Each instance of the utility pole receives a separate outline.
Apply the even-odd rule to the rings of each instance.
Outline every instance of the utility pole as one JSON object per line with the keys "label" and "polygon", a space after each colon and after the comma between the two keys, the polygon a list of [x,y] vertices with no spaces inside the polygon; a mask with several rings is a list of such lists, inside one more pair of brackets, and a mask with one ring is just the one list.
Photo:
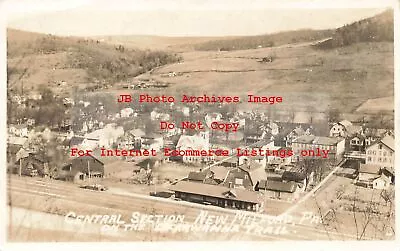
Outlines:
{"label": "utility pole", "polygon": [[22,174],[22,163],[21,162],[22,158],[20,158],[19,161],[19,176],[23,175]]}
{"label": "utility pole", "polygon": [[87,163],[87,167],[88,171],[89,181],[91,180],[90,165],[89,161],[90,162],[88,159]]}

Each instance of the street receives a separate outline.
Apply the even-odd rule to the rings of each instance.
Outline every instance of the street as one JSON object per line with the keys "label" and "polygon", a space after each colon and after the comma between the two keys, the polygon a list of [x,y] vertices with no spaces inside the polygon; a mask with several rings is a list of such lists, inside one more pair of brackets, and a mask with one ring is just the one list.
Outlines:
{"label": "street", "polygon": [[[234,217],[240,211],[224,209],[212,206],[207,206],[186,202],[180,202],[169,199],[156,198],[142,195],[129,195],[113,194],[109,192],[100,192],[81,189],[75,184],[52,180],[12,176],[8,181],[9,201],[12,209],[15,207],[64,217],[67,213],[72,211],[78,214],[121,214],[124,219],[128,220],[134,211],[146,214],[184,215],[186,222],[193,223],[202,211],[207,211],[210,215]],[[239,232],[229,233],[196,232],[179,234],[170,232],[120,231],[118,236],[111,236],[119,240],[194,240],[316,240],[327,240],[334,239],[341,240],[356,239],[352,236],[326,231],[322,225],[307,221],[313,218],[304,214],[294,217],[292,222],[285,224],[285,230],[276,234],[266,225],[267,231],[262,230],[247,231],[242,227]],[[26,228],[30,224],[20,221],[25,217],[18,217],[19,222],[11,222],[12,229],[22,225]],[[41,226],[30,223],[33,229],[37,228],[41,229]],[[76,235],[78,239],[82,236],[88,237],[83,231],[81,235]],[[10,218],[15,219],[11,209]],[[68,228],[59,229],[68,232]],[[96,236],[96,240],[103,238]],[[108,235],[103,239],[110,239]],[[245,212],[251,215],[254,213]],[[10,235],[11,239],[16,238]],[[25,220],[29,220],[28,216]]]}

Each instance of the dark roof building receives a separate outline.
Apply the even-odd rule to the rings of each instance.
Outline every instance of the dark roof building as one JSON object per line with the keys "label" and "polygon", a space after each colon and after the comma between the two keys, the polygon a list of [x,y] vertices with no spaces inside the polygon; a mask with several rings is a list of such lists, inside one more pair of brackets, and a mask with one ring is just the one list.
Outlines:
{"label": "dark roof building", "polygon": [[217,206],[226,207],[232,207],[240,209],[251,210],[253,211],[258,210],[258,207],[261,203],[261,198],[259,198],[259,194],[256,192],[243,189],[236,189],[222,186],[206,184],[194,182],[185,181],[181,181],[176,184],[170,187],[170,190],[174,191],[176,197],[185,200],[195,202],[205,203],[209,203]]}
{"label": "dark roof building", "polygon": [[268,180],[261,180],[256,186],[256,190],[268,190],[282,192],[292,193],[296,191],[297,187],[297,186],[296,182],[291,181],[289,182],[284,182],[273,180]]}

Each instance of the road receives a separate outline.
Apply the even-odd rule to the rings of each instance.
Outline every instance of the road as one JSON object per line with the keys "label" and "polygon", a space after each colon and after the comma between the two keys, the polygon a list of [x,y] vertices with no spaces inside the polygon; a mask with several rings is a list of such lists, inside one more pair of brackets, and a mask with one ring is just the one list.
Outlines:
{"label": "road", "polygon": [[306,203],[311,197],[315,196],[318,191],[319,190],[332,178],[334,174],[344,163],[344,161],[341,161],[321,182],[305,195],[294,205],[286,211],[285,212],[284,214],[290,214],[294,212],[297,208],[297,207],[303,203]]}
{"label": "road", "polygon": [[[185,221],[192,224],[203,210],[211,215],[223,217],[227,216],[232,218],[240,211],[224,209],[212,206],[207,206],[186,202],[178,202],[168,199],[163,199],[140,195],[125,195],[85,190],[78,187],[74,184],[53,180],[25,177],[11,176],[8,180],[7,185],[12,208],[17,207],[42,212],[57,214],[63,217],[70,211],[85,215],[98,214],[121,214],[124,220],[129,222],[132,212],[140,212],[145,214],[184,215]],[[332,240],[346,240],[355,239],[354,236],[328,232],[319,224],[315,224],[295,218],[292,223],[275,225],[274,231],[280,227],[285,225],[285,231],[273,233],[268,230],[263,232],[240,228],[240,231],[231,233],[217,233],[193,232],[178,234],[170,232],[134,231],[129,232],[119,231],[120,235],[112,237],[113,239],[129,241],[186,240]],[[26,227],[27,223],[11,222],[11,229],[22,225]],[[10,219],[14,219],[12,210],[10,210]],[[266,228],[271,225],[266,225],[261,227]],[[80,240],[78,234],[75,240]],[[102,238],[96,237],[97,241]],[[83,231],[82,235],[87,237]]]}

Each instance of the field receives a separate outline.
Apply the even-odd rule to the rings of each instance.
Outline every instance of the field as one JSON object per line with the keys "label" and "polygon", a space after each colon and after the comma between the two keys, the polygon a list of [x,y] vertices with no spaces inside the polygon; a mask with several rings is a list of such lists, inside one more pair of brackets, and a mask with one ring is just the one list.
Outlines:
{"label": "field", "polygon": [[[8,29],[8,58],[9,88],[18,93],[34,90],[41,85],[47,85],[57,93],[66,94],[78,87],[82,89],[97,86],[104,91],[120,90],[126,82],[138,82],[152,80],[158,83],[168,83],[169,87],[162,89],[145,89],[149,93],[177,94],[182,93],[199,95],[203,94],[238,95],[244,97],[249,93],[267,96],[283,96],[283,103],[273,106],[279,110],[321,112],[336,109],[343,113],[364,112],[374,106],[377,112],[391,113],[393,109],[393,102],[386,100],[394,95],[394,58],[393,43],[384,40],[354,43],[346,46],[330,49],[316,49],[308,39],[272,47],[227,51],[210,50],[204,51],[197,51],[190,48],[202,42],[213,41],[231,41],[229,37],[217,38],[208,37],[202,38],[184,38],[135,36],[83,38],[65,38]],[[244,102],[241,106],[247,109],[257,107]],[[144,51],[140,49],[146,42],[151,50]],[[118,42],[127,43],[126,48]],[[266,109],[265,104],[257,108]],[[273,62],[264,61],[269,57]]]}
{"label": "field", "polygon": [[121,161],[117,161],[112,163],[106,167],[109,173],[101,183],[109,187],[116,193],[123,194],[128,192],[148,195],[148,194],[156,189],[165,190],[171,185],[171,182],[188,176],[189,172],[194,171],[199,171],[198,167],[185,166],[183,164],[171,162],[164,163],[153,169],[153,183],[157,185],[149,185],[144,182],[141,185],[140,180],[145,181],[145,173],[132,174],[134,162],[129,163]]}
{"label": "field", "polygon": [[357,107],[357,112],[368,113],[378,113],[382,111],[391,111],[392,108],[394,112],[394,96],[389,96],[391,97],[387,97],[372,99],[370,99],[365,102],[358,108]]}
{"label": "field", "polygon": [[309,211],[314,212],[324,218],[325,230],[339,233],[353,234],[359,239],[371,238],[372,239],[390,239],[394,237],[394,215],[387,217],[387,213],[395,209],[390,207],[390,203],[386,203],[380,194],[383,190],[376,190],[360,187],[352,184],[352,180],[344,177],[334,176],[318,191],[315,196],[309,199],[309,202],[300,206],[297,211],[302,212]]}
{"label": "field", "polygon": [[[248,92],[266,96],[277,95],[283,96],[283,102],[278,109],[287,110],[292,109],[323,112],[335,107],[342,112],[353,112],[363,103],[369,99],[394,95],[393,72],[393,44],[388,42],[378,42],[376,43],[360,43],[332,50],[317,50],[305,45],[297,46],[291,45],[274,48],[267,48],[228,52],[193,52],[183,53],[183,62],[168,65],[136,77],[136,79],[153,79],[159,82],[171,83],[171,87],[164,92],[177,93],[235,95],[245,96]],[[259,62],[263,57],[274,56],[273,62],[267,63]],[[168,72],[176,72],[176,77],[164,77]],[[393,107],[385,106],[385,110],[393,110]],[[223,93],[218,92],[223,89]]]}

